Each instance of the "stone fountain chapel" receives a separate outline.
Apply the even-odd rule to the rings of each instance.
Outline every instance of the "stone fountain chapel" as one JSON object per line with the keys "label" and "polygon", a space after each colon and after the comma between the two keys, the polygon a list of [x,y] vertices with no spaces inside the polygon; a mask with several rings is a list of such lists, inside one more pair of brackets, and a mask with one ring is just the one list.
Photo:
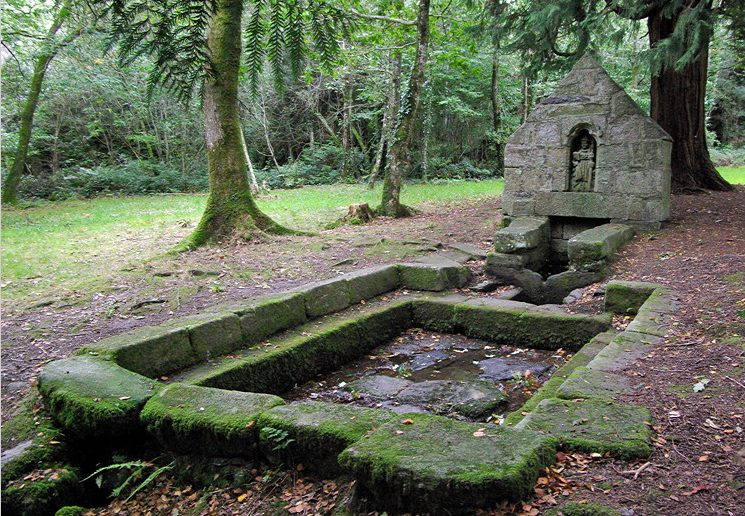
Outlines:
{"label": "stone fountain chapel", "polygon": [[[642,110],[591,56],[586,55],[579,60],[553,93],[539,103],[523,124],[506,142],[503,205],[505,228],[497,233],[495,241],[496,253],[491,258],[491,271],[501,268],[544,270],[551,264],[568,264],[571,271],[599,271],[615,249],[631,237],[634,229],[657,230],[669,216],[670,200],[672,138]],[[582,240],[601,242],[600,248],[587,255],[587,250],[572,244]]]}

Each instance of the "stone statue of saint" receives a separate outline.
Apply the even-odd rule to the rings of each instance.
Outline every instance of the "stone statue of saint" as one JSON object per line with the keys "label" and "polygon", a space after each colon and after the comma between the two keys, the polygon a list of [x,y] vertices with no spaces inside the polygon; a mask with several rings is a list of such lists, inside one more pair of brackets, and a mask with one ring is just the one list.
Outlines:
{"label": "stone statue of saint", "polygon": [[580,192],[589,192],[593,190],[593,175],[595,167],[595,152],[593,148],[591,136],[585,134],[581,137],[579,149],[572,153],[572,166],[570,190]]}

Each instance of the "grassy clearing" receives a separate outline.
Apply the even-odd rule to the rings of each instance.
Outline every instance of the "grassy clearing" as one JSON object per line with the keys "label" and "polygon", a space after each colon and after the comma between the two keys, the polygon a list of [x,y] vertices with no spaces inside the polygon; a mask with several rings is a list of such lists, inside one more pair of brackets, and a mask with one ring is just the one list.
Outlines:
{"label": "grassy clearing", "polygon": [[[188,235],[200,218],[206,199],[205,195],[158,195],[160,196],[118,198],[108,197],[43,204],[22,209],[2,209],[2,295],[5,300],[26,297],[41,300],[47,295],[78,290],[85,292],[99,291],[111,282],[111,273],[132,267],[167,251],[178,241]],[[377,203],[381,195],[380,187],[372,190],[360,185],[324,186],[272,192],[258,198],[259,206],[280,223],[303,230],[317,230],[346,214],[348,205],[357,202]],[[424,210],[470,199],[494,197],[502,192],[502,180],[479,182],[454,182],[435,185],[409,185],[402,191],[402,202]]]}
{"label": "grassy clearing", "polygon": [[727,181],[732,184],[745,184],[745,165],[740,165],[738,166],[732,166],[718,167],[718,170],[722,176]]}

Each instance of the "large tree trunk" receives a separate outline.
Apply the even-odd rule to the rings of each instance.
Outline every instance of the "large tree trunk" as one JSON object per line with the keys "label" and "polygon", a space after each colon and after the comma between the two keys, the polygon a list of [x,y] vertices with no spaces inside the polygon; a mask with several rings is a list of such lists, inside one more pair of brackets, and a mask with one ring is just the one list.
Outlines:
{"label": "large tree trunk", "polygon": [[45,75],[49,65],[61,48],[70,43],[82,33],[82,28],[71,33],[61,42],[55,43],[54,38],[70,14],[71,0],[66,0],[60,7],[46,35],[46,48],[37,59],[32,75],[29,91],[23,111],[21,115],[19,130],[19,139],[13,163],[3,183],[2,188],[1,203],[6,204],[13,204],[17,202],[17,192],[21,177],[26,167],[26,162],[32,134],[34,116],[41,92]]}
{"label": "large tree trunk", "polygon": [[415,126],[421,102],[421,96],[425,78],[425,71],[428,54],[429,32],[429,18],[430,0],[420,0],[417,18],[417,52],[406,93],[401,103],[397,128],[390,144],[386,175],[384,181],[381,205],[379,209],[384,214],[391,217],[400,217],[409,215],[411,211],[400,203],[400,193],[403,171],[409,163],[409,151],[413,139]]}
{"label": "large tree trunk", "polygon": [[[688,192],[704,189],[730,191],[734,188],[722,178],[711,161],[706,142],[705,127],[706,114],[704,104],[708,62],[708,51],[704,51],[698,58],[679,71],[669,68],[658,75],[652,77],[650,116],[673,138],[672,161],[672,187],[674,192]],[[680,16],[680,12],[669,18],[661,16],[659,12],[654,12],[648,18],[649,37],[651,47],[655,48],[659,42],[671,35]],[[705,0],[690,0],[693,5]],[[702,46],[708,50],[708,41]]]}
{"label": "large tree trunk", "polygon": [[208,35],[208,48],[211,60],[211,71],[204,85],[204,108],[209,181],[209,193],[204,213],[195,231],[177,246],[176,250],[192,249],[206,243],[232,237],[248,239],[261,232],[278,233],[287,233],[291,231],[279,225],[258,209],[252,196],[249,185],[239,117],[238,82],[241,48],[241,21],[243,0],[219,0],[209,26]]}
{"label": "large tree trunk", "polygon": [[502,127],[501,105],[500,101],[499,84],[499,50],[495,48],[492,55],[492,63],[491,86],[490,90],[491,96],[492,114],[493,130],[497,139],[495,143],[497,146],[497,161],[500,172],[503,173],[504,169],[504,146],[501,140],[500,134]]}

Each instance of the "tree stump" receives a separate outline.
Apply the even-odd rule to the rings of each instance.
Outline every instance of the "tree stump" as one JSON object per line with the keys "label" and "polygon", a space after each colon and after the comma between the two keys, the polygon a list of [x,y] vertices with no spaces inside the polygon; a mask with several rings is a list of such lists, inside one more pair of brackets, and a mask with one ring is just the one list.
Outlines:
{"label": "tree stump", "polygon": [[348,209],[348,213],[346,217],[348,221],[355,219],[359,220],[363,222],[370,222],[373,218],[373,214],[370,208],[368,203],[360,203],[356,204],[351,204]]}

